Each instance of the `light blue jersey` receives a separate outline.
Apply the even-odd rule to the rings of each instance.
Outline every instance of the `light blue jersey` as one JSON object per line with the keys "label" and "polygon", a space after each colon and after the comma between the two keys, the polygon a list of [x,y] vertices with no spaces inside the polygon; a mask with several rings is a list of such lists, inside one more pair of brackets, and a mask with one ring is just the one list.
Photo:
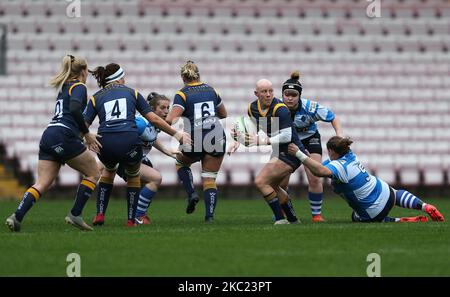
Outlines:
{"label": "light blue jersey", "polygon": [[353,210],[363,219],[373,219],[383,210],[389,200],[390,192],[389,185],[376,177],[369,174],[353,153],[351,150],[346,155],[336,160],[331,161],[327,160],[322,163],[332,172],[332,184],[334,192],[342,196],[348,203]]}
{"label": "light blue jersey", "polygon": [[158,134],[160,131],[153,124],[142,117],[136,117],[135,121],[138,128],[138,132],[139,136],[143,143],[142,148],[143,146],[143,158],[145,158],[148,153],[149,153],[157,139]]}
{"label": "light blue jersey", "polygon": [[[334,120],[335,114],[329,109],[321,105],[314,101],[308,100],[310,99],[301,98],[301,103],[293,116],[293,122],[299,136],[301,140],[305,139],[315,134],[318,129],[316,123],[317,121],[321,121],[330,122]],[[290,112],[293,113],[293,111]]]}

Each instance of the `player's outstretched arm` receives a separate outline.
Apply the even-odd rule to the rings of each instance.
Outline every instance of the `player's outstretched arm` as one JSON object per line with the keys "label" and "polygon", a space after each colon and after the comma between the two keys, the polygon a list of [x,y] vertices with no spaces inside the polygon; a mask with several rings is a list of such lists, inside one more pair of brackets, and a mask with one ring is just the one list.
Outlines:
{"label": "player's outstretched arm", "polygon": [[182,153],[178,150],[171,150],[166,147],[162,144],[160,140],[156,140],[153,146],[158,150],[164,154],[175,159],[177,154]]}
{"label": "player's outstretched arm", "polygon": [[316,176],[319,177],[330,177],[332,176],[332,172],[328,168],[324,166],[320,163],[312,159],[305,154],[299,149],[297,145],[296,145],[292,143],[288,145],[288,153],[297,157],[303,164],[305,166]]}
{"label": "player's outstretched arm", "polygon": [[189,135],[185,132],[180,132],[172,128],[168,123],[153,112],[148,112],[144,117],[149,121],[156,127],[173,137],[177,139],[180,143],[181,144],[190,144],[192,141]]}
{"label": "player's outstretched arm", "polygon": [[334,130],[335,130],[336,136],[340,136],[343,137],[342,129],[341,124],[341,123],[338,117],[336,116],[331,122],[331,124]]}

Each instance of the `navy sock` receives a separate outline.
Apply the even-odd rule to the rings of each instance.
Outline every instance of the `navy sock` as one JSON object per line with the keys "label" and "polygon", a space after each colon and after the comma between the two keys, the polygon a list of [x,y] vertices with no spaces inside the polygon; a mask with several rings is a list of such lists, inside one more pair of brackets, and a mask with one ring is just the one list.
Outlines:
{"label": "navy sock", "polygon": [[417,197],[409,192],[405,190],[398,190],[396,193],[396,199],[395,204],[398,206],[405,208],[413,209],[422,210],[423,201],[422,201]]}
{"label": "navy sock", "polygon": [[136,216],[136,212],[140,190],[140,181],[139,177],[135,178],[128,178],[127,185],[127,214],[128,220],[132,220],[134,224],[134,220]]}
{"label": "navy sock", "polygon": [[113,184],[112,182],[110,183],[100,181],[98,188],[96,203],[97,210],[97,214],[106,214],[106,212],[110,198],[111,192],[112,192]]}
{"label": "navy sock", "polygon": [[76,216],[80,216],[85,205],[92,193],[95,188],[96,184],[86,179],[83,179],[80,184],[77,191],[74,205],[71,211],[72,215]]}
{"label": "navy sock", "polygon": [[316,193],[308,192],[308,197],[310,204],[312,216],[321,214],[321,210],[323,197],[323,193]]}
{"label": "navy sock", "polygon": [[140,217],[146,214],[154,196],[157,193],[144,186],[140,192],[136,211],[136,217]]}
{"label": "navy sock", "polygon": [[205,211],[205,218],[209,218],[214,216],[214,211],[216,206],[217,198],[217,189],[215,188],[209,188],[204,190]]}
{"label": "navy sock", "polygon": [[[284,215],[282,213],[278,198],[275,195],[273,198],[267,201],[267,202],[271,208],[274,215],[276,221],[283,219],[284,219]],[[274,193],[267,195],[269,197],[273,195]]]}
{"label": "navy sock", "polygon": [[400,220],[399,218],[389,217],[385,217],[383,220],[383,222],[399,222]]}
{"label": "navy sock", "polygon": [[178,168],[177,173],[179,178],[183,185],[186,192],[189,197],[194,193],[194,189],[192,172],[190,168],[185,166]]}
{"label": "navy sock", "polygon": [[288,221],[290,222],[294,222],[298,221],[298,220],[295,213],[291,199],[287,199],[289,200],[285,203],[284,204],[280,204],[282,209],[286,215]]}
{"label": "navy sock", "polygon": [[23,219],[26,214],[40,197],[41,195],[39,191],[33,187],[30,187],[24,194],[22,200],[19,205],[15,213],[16,219],[21,223]]}

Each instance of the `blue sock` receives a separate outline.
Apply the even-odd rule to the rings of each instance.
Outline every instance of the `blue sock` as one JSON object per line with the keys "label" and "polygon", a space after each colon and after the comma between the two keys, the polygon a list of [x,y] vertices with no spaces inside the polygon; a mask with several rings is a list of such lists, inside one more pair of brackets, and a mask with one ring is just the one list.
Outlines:
{"label": "blue sock", "polygon": [[22,200],[19,205],[15,213],[16,217],[16,219],[21,223],[23,219],[26,214],[40,197],[41,195],[39,191],[33,187],[30,187],[24,194]]}
{"label": "blue sock", "polygon": [[312,216],[321,214],[322,201],[323,197],[323,193],[316,193],[308,192],[308,197],[310,204]]}
{"label": "blue sock", "polygon": [[280,205],[286,216],[289,222],[294,222],[298,221],[298,220],[295,213],[291,199],[287,199],[289,200],[285,203]]}
{"label": "blue sock", "polygon": [[[268,201],[267,202],[272,210],[273,213],[276,221],[283,219],[284,219],[284,215],[282,213],[278,198],[275,195],[275,197]],[[268,194],[271,195],[273,194]]]}
{"label": "blue sock", "polygon": [[396,193],[396,199],[395,204],[398,206],[405,208],[413,209],[422,210],[423,201],[422,201],[417,197],[409,192],[405,190],[398,190]]}
{"label": "blue sock", "polygon": [[205,219],[214,217],[214,211],[216,206],[217,198],[217,189],[215,188],[209,188],[204,190],[205,213]]}
{"label": "blue sock", "polygon": [[97,194],[96,204],[97,210],[97,214],[106,214],[106,212],[110,198],[110,195],[112,191],[113,185],[111,181],[111,183],[103,182],[101,181],[99,184]]}
{"label": "blue sock", "polygon": [[190,197],[195,190],[194,189],[192,172],[190,168],[185,166],[181,167],[177,170],[177,172],[178,176],[183,185],[186,192],[189,197]]}
{"label": "blue sock", "polygon": [[140,192],[136,211],[136,217],[140,217],[145,215],[152,201],[152,200],[156,193],[150,189],[144,186]]}
{"label": "blue sock", "polygon": [[96,186],[96,184],[86,179],[83,179],[80,184],[77,190],[76,199],[73,207],[71,211],[72,215],[76,216],[80,216],[85,205],[92,193]]}

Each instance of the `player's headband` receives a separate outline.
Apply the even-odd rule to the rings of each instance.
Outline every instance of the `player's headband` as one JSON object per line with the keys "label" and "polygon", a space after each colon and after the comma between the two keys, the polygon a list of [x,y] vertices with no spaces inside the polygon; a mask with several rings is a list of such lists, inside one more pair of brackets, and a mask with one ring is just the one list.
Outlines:
{"label": "player's headband", "polygon": [[283,84],[282,89],[283,94],[285,90],[296,90],[301,96],[302,90],[302,86],[298,81],[296,82],[289,82],[289,80]]}
{"label": "player's headband", "polygon": [[107,77],[106,78],[106,83],[110,83],[114,81],[118,80],[124,77],[125,73],[123,69],[120,67],[115,73]]}

